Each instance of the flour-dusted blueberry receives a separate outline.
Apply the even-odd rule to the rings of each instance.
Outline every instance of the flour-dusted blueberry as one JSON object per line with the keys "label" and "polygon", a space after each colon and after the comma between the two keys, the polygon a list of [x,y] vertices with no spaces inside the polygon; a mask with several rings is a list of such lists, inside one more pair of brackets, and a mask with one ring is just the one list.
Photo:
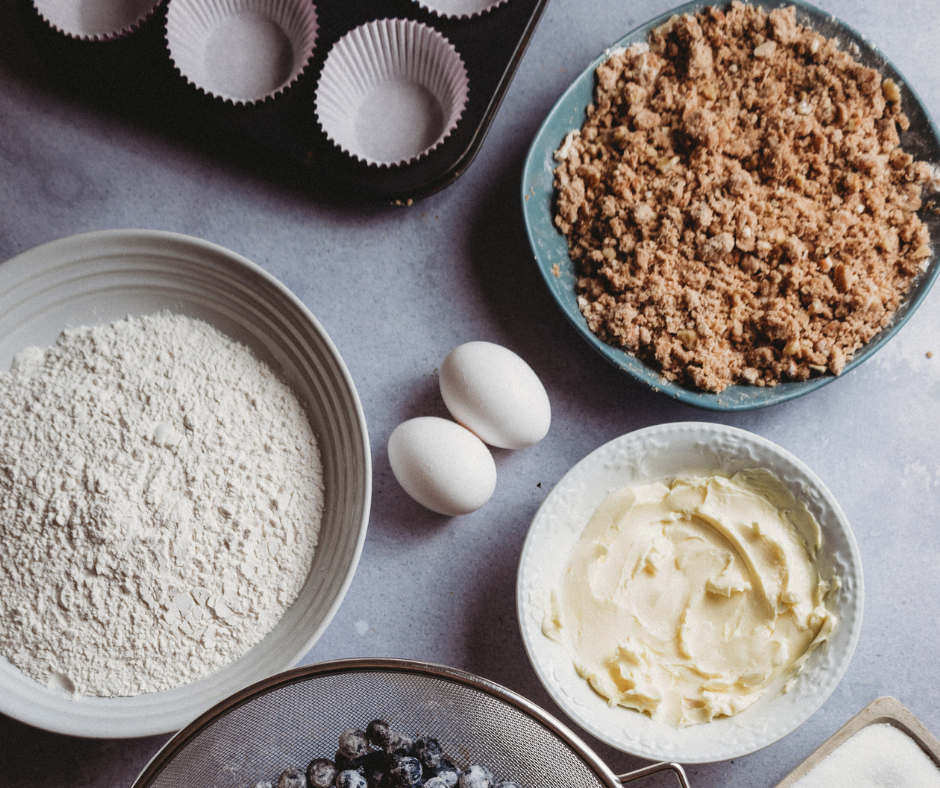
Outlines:
{"label": "flour-dusted blueberry", "polygon": [[250,788],[521,788],[514,780],[495,781],[492,772],[484,766],[475,764],[462,771],[444,755],[444,749],[436,738],[426,735],[416,738],[394,731],[386,721],[376,718],[364,730],[348,728],[339,736],[339,747],[334,760],[322,757],[312,760],[307,766],[305,783],[296,780],[303,780],[304,774],[301,770],[287,769],[276,784],[260,782]]}
{"label": "flour-dusted blueberry", "polygon": [[422,781],[423,777],[423,770],[420,761],[416,758],[409,756],[405,756],[393,759],[392,763],[388,772],[388,781],[390,788],[412,788]]}
{"label": "flour-dusted blueberry", "polygon": [[379,750],[373,750],[366,755],[362,763],[362,772],[367,781],[369,788],[382,788],[389,766],[389,759],[383,751]]}
{"label": "flour-dusted blueberry", "polygon": [[277,783],[277,788],[306,788],[306,779],[303,769],[291,768],[285,770],[280,776]]}
{"label": "flour-dusted blueberry", "polygon": [[426,776],[439,778],[445,782],[448,788],[454,788],[457,784],[459,779],[460,771],[453,763],[446,758],[442,757],[437,767],[433,769],[426,770]]}
{"label": "flour-dusted blueberry", "polygon": [[413,754],[422,764],[426,770],[437,768],[443,755],[441,747],[439,743],[436,739],[428,737],[417,738],[414,745]]}
{"label": "flour-dusted blueberry", "polygon": [[384,749],[386,748],[390,741],[392,733],[389,723],[380,719],[375,719],[369,723],[366,730],[369,741],[375,746]]}
{"label": "flour-dusted blueberry", "polygon": [[358,771],[352,770],[338,772],[335,783],[336,788],[368,788],[368,784],[364,775]]}
{"label": "flour-dusted blueberry", "polygon": [[365,731],[350,728],[344,731],[339,738],[339,750],[343,755],[352,760],[360,758],[366,755],[369,750],[369,741]]}
{"label": "flour-dusted blueberry", "polygon": [[483,766],[477,765],[472,765],[459,774],[458,788],[491,788],[493,781],[493,776],[491,772]]}
{"label": "flour-dusted blueberry", "polygon": [[414,745],[414,741],[411,737],[392,731],[389,741],[385,748],[386,753],[391,757],[397,757],[412,756]]}
{"label": "flour-dusted blueberry", "polygon": [[327,758],[316,758],[309,763],[307,769],[307,779],[309,788],[331,788],[334,784],[338,771],[333,761]]}

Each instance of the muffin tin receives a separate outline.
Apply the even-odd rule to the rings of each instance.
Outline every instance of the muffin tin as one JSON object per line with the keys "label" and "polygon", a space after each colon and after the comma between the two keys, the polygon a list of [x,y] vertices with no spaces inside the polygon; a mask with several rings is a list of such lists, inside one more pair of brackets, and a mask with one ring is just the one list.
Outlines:
{"label": "muffin tin", "polygon": [[[258,176],[326,199],[406,203],[446,187],[465,171],[480,148],[548,0],[508,0],[471,16],[445,16],[411,0],[362,0],[353,4],[337,0],[316,1],[318,31],[312,58],[298,79],[280,94],[252,104],[242,105],[209,95],[186,80],[170,58],[165,35],[168,4],[166,0],[140,29],[120,39],[105,42],[79,40],[61,34],[47,23],[28,0],[17,0],[0,11],[4,32],[0,56],[10,70],[45,89],[127,121]],[[458,51],[467,71],[468,93],[465,109],[451,134],[426,155],[400,166],[378,166],[357,160],[330,141],[317,121],[315,103],[319,77],[329,52],[341,37],[363,24],[386,18],[415,20],[439,32]]]}

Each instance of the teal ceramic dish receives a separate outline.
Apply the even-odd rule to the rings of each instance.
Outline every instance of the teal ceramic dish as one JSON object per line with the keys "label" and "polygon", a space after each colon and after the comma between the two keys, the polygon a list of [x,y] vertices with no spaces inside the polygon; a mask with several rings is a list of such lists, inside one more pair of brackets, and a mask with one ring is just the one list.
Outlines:
{"label": "teal ceramic dish", "polygon": [[[566,239],[552,224],[554,154],[568,133],[583,126],[586,106],[592,101],[595,69],[608,57],[609,49],[597,57],[563,93],[539,129],[529,149],[522,177],[522,205],[527,234],[540,272],[552,296],[568,319],[590,346],[622,371],[653,389],[689,405],[712,411],[744,411],[778,404],[809,393],[838,379],[830,374],[802,382],[789,382],[766,388],[736,384],[717,394],[687,389],[663,378],[657,371],[626,352],[601,341],[589,329],[578,308],[574,287],[576,275],[575,265],[568,256]],[[904,110],[912,124],[901,136],[903,148],[918,159],[934,164],[940,163],[940,134],[922,103],[904,79],[878,50],[858,33],[821,10],[794,0],[772,0],[761,4],[766,9],[796,5],[797,20],[829,38],[838,37],[844,50],[857,45],[856,59],[902,86]],[[890,324],[855,354],[846,365],[840,378],[867,360],[900,329],[926,297],[940,270],[936,250],[940,244],[940,216],[926,209],[921,214],[933,240],[933,252],[926,271],[917,277]],[[611,45],[611,49],[647,40],[650,31],[668,20],[674,14],[694,13],[713,3],[692,1],[644,24]]]}

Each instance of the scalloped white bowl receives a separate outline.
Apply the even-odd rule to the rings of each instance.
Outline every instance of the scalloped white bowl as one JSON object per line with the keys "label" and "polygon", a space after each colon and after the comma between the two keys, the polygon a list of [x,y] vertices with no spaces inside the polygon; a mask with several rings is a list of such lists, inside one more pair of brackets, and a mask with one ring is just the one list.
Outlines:
{"label": "scalloped white bowl", "polygon": [[[525,647],[538,677],[554,700],[574,722],[604,743],[632,755],[653,760],[699,763],[722,761],[752,753],[786,736],[809,718],[834,691],[851,661],[861,630],[864,590],[861,561],[854,536],[842,509],[824,484],[808,467],[778,445],[746,431],[718,424],[689,422],[655,426],[624,435],[604,445],[577,463],[555,486],[534,517],[523,548],[517,578],[518,615]],[[558,584],[572,549],[595,509],[609,494],[625,486],[646,481],[668,480],[687,473],[731,473],[750,468],[764,468],[774,473],[797,498],[803,500],[822,528],[823,542],[816,562],[824,579],[839,578],[842,587],[830,598],[839,622],[827,646],[814,650],[790,691],[781,694],[782,683],[738,715],[678,730],[625,707],[611,707],[578,675],[566,647],[542,635],[541,626],[551,590]]]}

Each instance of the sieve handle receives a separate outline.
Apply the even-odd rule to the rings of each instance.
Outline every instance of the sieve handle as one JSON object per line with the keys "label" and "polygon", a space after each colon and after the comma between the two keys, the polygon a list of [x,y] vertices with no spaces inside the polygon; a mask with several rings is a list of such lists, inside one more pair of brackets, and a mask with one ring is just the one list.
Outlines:
{"label": "sieve handle", "polygon": [[617,779],[622,783],[624,783],[663,771],[667,770],[671,770],[675,773],[681,788],[690,788],[689,782],[681,765],[673,762],[661,762],[618,776]]}

